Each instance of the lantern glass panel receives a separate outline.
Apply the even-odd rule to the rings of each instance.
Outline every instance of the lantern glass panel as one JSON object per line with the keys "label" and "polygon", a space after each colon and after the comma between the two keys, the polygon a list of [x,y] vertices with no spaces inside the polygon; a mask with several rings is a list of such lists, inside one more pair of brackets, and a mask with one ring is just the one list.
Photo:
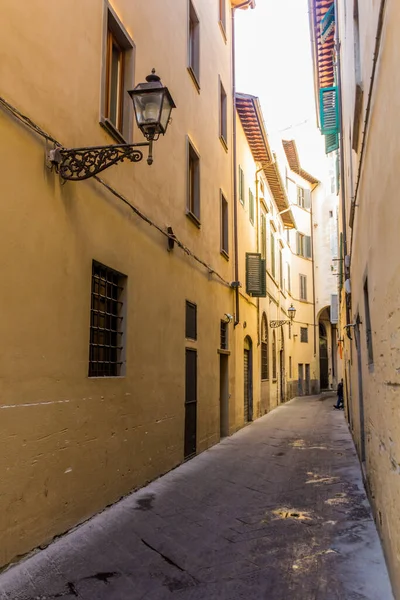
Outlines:
{"label": "lantern glass panel", "polygon": [[135,107],[135,111],[138,125],[140,127],[156,126],[159,122],[162,105],[163,93],[158,90],[150,93],[145,91],[143,94],[136,94],[133,98]]}
{"label": "lantern glass panel", "polygon": [[169,98],[168,94],[164,91],[164,95],[161,115],[160,122],[161,127],[163,131],[164,134],[166,130],[167,129],[172,109],[172,105]]}

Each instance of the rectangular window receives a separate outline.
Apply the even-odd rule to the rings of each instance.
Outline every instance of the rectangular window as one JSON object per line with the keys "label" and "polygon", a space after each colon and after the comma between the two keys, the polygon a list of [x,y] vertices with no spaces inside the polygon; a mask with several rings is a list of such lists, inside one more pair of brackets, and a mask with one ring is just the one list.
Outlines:
{"label": "rectangular window", "polygon": [[276,267],[275,248],[275,236],[271,231],[271,236],[270,240],[271,244],[271,273],[274,278],[276,277]]}
{"label": "rectangular window", "polygon": [[283,280],[284,280],[283,273],[283,258],[282,249],[280,249],[279,252],[279,273],[280,283],[280,287],[283,291],[284,287]]}
{"label": "rectangular window", "polygon": [[90,332],[89,357],[89,377],[114,377],[122,375],[123,355],[123,311],[124,305],[123,296],[127,277],[93,260],[92,269]]}
{"label": "rectangular window", "polygon": [[289,356],[289,379],[292,379],[292,358],[293,357]]}
{"label": "rectangular window", "polygon": [[188,69],[193,78],[197,88],[200,89],[200,23],[192,1],[193,0],[189,0],[189,35],[188,46],[189,50],[188,63]]}
{"label": "rectangular window", "polygon": [[260,188],[261,196],[264,197],[265,193],[265,189],[263,180],[261,178],[260,180]]}
{"label": "rectangular window", "polygon": [[221,192],[221,251],[227,258],[229,254],[229,248],[228,241],[229,237],[228,235],[229,231],[228,226],[228,203],[223,194]]}
{"label": "rectangular window", "polygon": [[266,297],[266,265],[265,260],[263,260],[260,253],[246,253],[246,293],[253,297]]}
{"label": "rectangular window", "polygon": [[223,350],[228,350],[228,323],[225,321],[221,320],[220,329],[220,348]]}
{"label": "rectangular window", "polygon": [[226,148],[227,148],[227,138],[228,140],[227,131],[227,95],[223,86],[221,80],[219,81],[220,101],[220,138]]}
{"label": "rectangular window", "polygon": [[239,166],[239,174],[238,172],[239,180],[238,182],[239,186],[239,200],[244,207],[245,200],[244,198],[245,190],[245,186],[244,173],[243,169]]}
{"label": "rectangular window", "polygon": [[193,340],[197,340],[197,305],[188,301],[186,301],[185,338]]}
{"label": "rectangular window", "polygon": [[297,232],[297,255],[307,258],[311,258],[312,254],[311,249],[311,237]]}
{"label": "rectangular window", "polygon": [[200,158],[192,144],[188,140],[188,176],[187,205],[188,214],[199,226],[200,220]]}
{"label": "rectangular window", "polygon": [[299,274],[300,299],[306,301],[307,299],[307,278],[305,275]]}
{"label": "rectangular window", "polygon": [[261,240],[261,255],[263,260],[266,260],[267,248],[267,238],[266,219],[266,215],[263,211],[261,214],[260,232]]}
{"label": "rectangular window", "polygon": [[371,365],[374,361],[373,356],[372,333],[371,321],[370,308],[369,297],[368,282],[368,278],[367,278],[364,285],[364,299],[365,309],[366,327],[365,332],[366,330],[366,339],[368,355],[368,364]]}
{"label": "rectangular window", "polygon": [[302,188],[298,186],[297,187],[297,203],[300,207],[304,208],[305,198],[305,190]]}
{"label": "rectangular window", "polygon": [[303,343],[308,343],[308,328],[306,327],[301,327],[300,330],[300,341]]}
{"label": "rectangular window", "polygon": [[102,86],[100,123],[120,142],[131,142],[133,127],[133,104],[126,90],[134,88],[134,43],[112,9],[107,8],[104,30],[104,44]]}
{"label": "rectangular window", "polygon": [[255,209],[255,205],[254,196],[251,190],[249,188],[249,219],[252,225],[253,224],[254,226]]}
{"label": "rectangular window", "polygon": [[291,268],[289,263],[287,264],[288,278],[288,292],[291,293]]}
{"label": "rectangular window", "polygon": [[224,33],[224,34],[226,38],[226,0],[219,0],[219,21]]}

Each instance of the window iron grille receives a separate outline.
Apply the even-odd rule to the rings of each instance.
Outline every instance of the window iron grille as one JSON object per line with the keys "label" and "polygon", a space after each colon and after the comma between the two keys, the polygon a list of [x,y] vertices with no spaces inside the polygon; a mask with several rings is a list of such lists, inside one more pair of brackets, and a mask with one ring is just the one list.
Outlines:
{"label": "window iron grille", "polygon": [[228,322],[224,321],[221,320],[220,331],[220,348],[223,350],[228,350]]}
{"label": "window iron grille", "polygon": [[89,377],[113,377],[121,375],[123,362],[122,358],[123,346],[123,332],[122,328],[123,318],[122,313],[123,303],[121,299],[124,288],[125,276],[93,260],[92,273],[91,306],[90,325],[89,360]]}

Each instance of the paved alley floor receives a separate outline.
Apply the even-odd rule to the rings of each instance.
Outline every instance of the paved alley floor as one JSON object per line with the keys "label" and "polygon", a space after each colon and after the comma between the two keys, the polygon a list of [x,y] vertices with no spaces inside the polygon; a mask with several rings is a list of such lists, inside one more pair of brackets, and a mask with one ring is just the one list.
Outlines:
{"label": "paved alley floor", "polygon": [[358,462],[342,411],[334,411],[332,397],[321,396],[293,400],[141,490],[133,494],[43,550],[0,576],[0,600],[43,600],[79,598],[85,600],[338,600],[391,600],[392,595],[380,544],[364,491]]}

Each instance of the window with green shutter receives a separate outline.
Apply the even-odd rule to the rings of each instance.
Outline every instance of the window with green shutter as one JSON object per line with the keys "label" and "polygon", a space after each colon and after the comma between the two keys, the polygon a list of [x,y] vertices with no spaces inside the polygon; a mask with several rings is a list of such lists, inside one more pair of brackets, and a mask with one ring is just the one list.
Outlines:
{"label": "window with green shutter", "polygon": [[339,132],[339,108],[337,87],[320,88],[320,105],[321,127],[321,131],[323,135],[338,134]]}
{"label": "window with green shutter", "polygon": [[300,298],[300,299],[306,301],[307,299],[307,277],[304,275],[300,274],[299,277]]}
{"label": "window with green shutter", "polygon": [[246,293],[253,297],[266,297],[266,261],[262,259],[261,253],[246,253]]}
{"label": "window with green shutter", "polygon": [[311,237],[298,232],[297,231],[296,240],[296,249],[297,255],[307,258],[311,258],[312,254]]}

